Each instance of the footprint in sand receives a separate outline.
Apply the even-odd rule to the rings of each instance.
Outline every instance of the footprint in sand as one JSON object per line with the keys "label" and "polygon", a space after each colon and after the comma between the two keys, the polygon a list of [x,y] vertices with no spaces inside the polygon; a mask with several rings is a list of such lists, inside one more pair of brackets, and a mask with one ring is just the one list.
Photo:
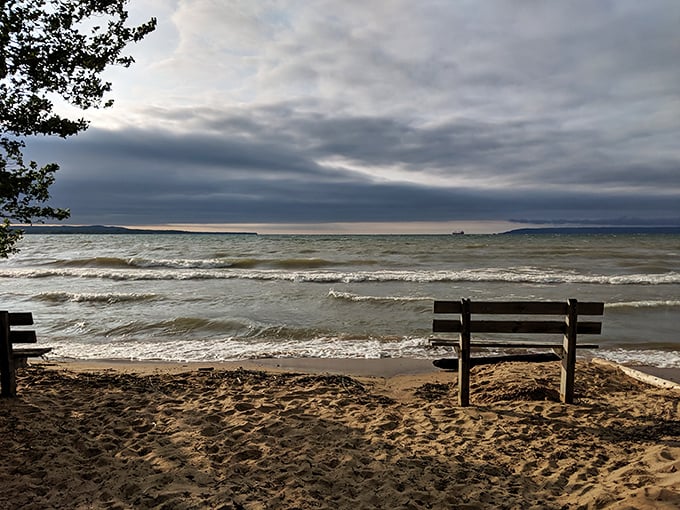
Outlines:
{"label": "footprint in sand", "polygon": [[232,461],[236,462],[240,462],[250,460],[256,460],[261,458],[263,454],[261,450],[257,448],[251,448],[240,451],[232,456]]}

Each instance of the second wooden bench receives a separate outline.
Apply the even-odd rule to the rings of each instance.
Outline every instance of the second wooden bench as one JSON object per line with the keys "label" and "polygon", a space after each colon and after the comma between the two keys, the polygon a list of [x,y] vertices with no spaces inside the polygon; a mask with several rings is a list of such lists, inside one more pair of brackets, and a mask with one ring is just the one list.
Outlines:
{"label": "second wooden bench", "polygon": [[1,389],[0,394],[4,397],[16,397],[16,369],[24,365],[28,357],[41,357],[52,350],[47,347],[14,349],[13,344],[18,343],[36,343],[37,339],[35,330],[14,330],[13,326],[29,326],[33,324],[33,317],[31,312],[17,313],[12,313],[5,311],[0,311],[0,383]]}
{"label": "second wooden bench", "polygon": [[[577,336],[581,334],[601,334],[602,322],[578,321],[579,315],[602,316],[604,311],[604,304],[600,302],[578,302],[575,298],[564,302],[506,301],[476,302],[465,298],[460,301],[434,301],[434,314],[457,314],[459,318],[433,319],[433,333],[459,333],[458,339],[446,338],[434,338],[430,340],[431,345],[448,345],[454,347],[459,359],[444,361],[458,361],[445,368],[458,369],[458,403],[462,406],[469,406],[470,369],[477,364],[522,360],[525,355],[471,358],[471,348],[531,349],[536,348],[551,348],[556,354],[540,355],[530,355],[537,361],[561,360],[562,365],[561,372],[560,397],[562,402],[573,403],[576,354],[576,348],[594,349],[599,346],[592,344],[577,344]],[[472,333],[482,333],[563,335],[562,342],[497,341],[471,340]],[[472,320],[472,315],[493,315],[522,316],[518,319]],[[556,315],[565,317],[561,320],[536,320],[535,315]]]}

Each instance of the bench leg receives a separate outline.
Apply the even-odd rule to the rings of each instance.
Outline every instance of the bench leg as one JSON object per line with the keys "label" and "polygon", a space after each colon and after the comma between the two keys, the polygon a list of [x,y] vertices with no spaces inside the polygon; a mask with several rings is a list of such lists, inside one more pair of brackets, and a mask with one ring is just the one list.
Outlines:
{"label": "bench leg", "polygon": [[560,391],[560,398],[562,402],[572,404],[574,399],[574,383],[575,375],[576,353],[577,321],[577,299],[568,299],[568,314],[566,318],[566,332],[563,342],[563,350]]}
{"label": "bench leg", "polygon": [[5,311],[0,311],[0,375],[1,395],[4,397],[12,397],[16,396],[16,386],[15,369],[10,338],[9,312]]}
{"label": "bench leg", "polygon": [[461,317],[462,325],[460,336],[458,352],[459,361],[458,370],[458,381],[459,389],[458,402],[459,406],[464,407],[469,406],[470,378],[471,361],[470,358],[470,338],[471,334],[470,327],[470,299],[462,299]]}

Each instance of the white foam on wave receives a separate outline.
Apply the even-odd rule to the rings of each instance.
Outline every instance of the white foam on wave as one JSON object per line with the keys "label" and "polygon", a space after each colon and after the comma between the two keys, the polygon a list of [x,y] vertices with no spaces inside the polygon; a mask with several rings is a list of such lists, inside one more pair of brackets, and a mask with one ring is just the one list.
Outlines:
{"label": "white foam on wave", "polygon": [[[332,337],[320,337],[305,339],[284,339],[268,340],[247,338],[201,339],[184,340],[170,339],[147,339],[140,341],[126,337],[85,343],[62,337],[62,339],[45,339],[45,344],[54,348],[50,358],[153,360],[177,362],[202,361],[227,361],[248,359],[293,357],[298,358],[394,358],[435,359],[456,356],[450,347],[430,347],[426,337],[403,337],[389,341],[379,338],[351,339]],[[598,349],[597,356],[620,364],[652,366],[662,368],[680,368],[680,350],[669,351],[615,348],[617,349]],[[500,355],[502,351],[493,351],[485,355]]]}
{"label": "white foam on wave", "polygon": [[431,297],[398,296],[364,296],[348,292],[343,292],[330,289],[327,296],[334,299],[345,300],[355,302],[409,302],[428,301],[432,301],[435,299]]}
{"label": "white foam on wave", "polygon": [[150,301],[160,299],[159,295],[152,293],[83,293],[61,292],[44,292],[35,296],[35,298],[42,301],[58,303],[68,302],[85,303],[102,303],[109,304],[133,302]]}
{"label": "white foam on wave", "polygon": [[247,339],[227,339],[220,341],[190,340],[186,341],[162,341],[146,340],[142,342],[131,340],[123,340],[83,344],[65,340],[48,342],[53,348],[50,358],[100,359],[158,360],[183,362],[196,361],[225,361],[274,357],[323,358],[434,358],[447,355],[447,348],[430,348],[426,338],[405,338],[392,342],[385,342],[378,339],[367,339],[361,341],[322,337],[305,340],[251,341]]}
{"label": "white foam on wave", "polygon": [[141,268],[155,268],[178,269],[215,269],[228,268],[232,266],[232,263],[219,259],[134,259],[133,260],[134,265]]}
{"label": "white foam on wave", "polygon": [[148,280],[177,280],[232,279],[321,283],[407,282],[421,283],[440,282],[498,282],[548,284],[571,283],[609,285],[659,285],[680,283],[680,273],[672,272],[656,274],[602,275],[581,274],[568,271],[554,271],[532,268],[504,268],[474,269],[455,271],[415,271],[407,270],[353,271],[347,272],[311,270],[307,271],[254,270],[218,268],[197,270],[193,269],[140,269],[136,270],[97,268],[36,268],[5,271],[0,273],[0,277],[9,278],[34,278],[65,277],[139,281]]}
{"label": "white foam on wave", "polygon": [[675,308],[680,307],[680,300],[645,300],[643,301],[638,301],[607,303],[605,305],[605,309],[633,308],[637,309],[642,308]]}
{"label": "white foam on wave", "polygon": [[99,279],[119,281],[156,281],[216,279],[231,279],[238,278],[237,274],[224,272],[203,270],[204,271],[193,271],[164,269],[160,270],[128,270],[79,268],[75,269],[32,269],[7,271],[0,274],[0,278],[70,278]]}
{"label": "white foam on wave", "polygon": [[680,350],[672,351],[644,350],[611,349],[613,350],[602,350],[597,353],[598,357],[626,365],[631,365],[650,366],[662,368],[680,368]]}

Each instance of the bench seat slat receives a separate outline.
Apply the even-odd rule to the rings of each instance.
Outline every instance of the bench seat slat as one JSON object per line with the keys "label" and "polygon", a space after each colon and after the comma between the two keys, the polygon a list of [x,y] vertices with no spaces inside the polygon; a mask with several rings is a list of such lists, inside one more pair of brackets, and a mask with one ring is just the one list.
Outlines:
{"label": "bench seat slat", "polygon": [[24,348],[18,349],[13,350],[13,358],[39,357],[52,351],[52,348]]}
{"label": "bench seat slat", "polygon": [[[509,302],[481,302],[470,301],[470,314],[506,314],[557,315],[566,315],[568,307],[567,302],[545,302],[541,301]],[[434,301],[434,314],[457,314],[461,313],[461,301]],[[577,305],[577,313],[580,315],[603,315],[604,311],[604,303],[600,302],[579,302]]]}
{"label": "bench seat slat", "polygon": [[[470,333],[513,333],[536,334],[566,334],[566,323],[562,321],[484,321],[472,320],[470,323]],[[458,320],[435,319],[433,322],[433,333],[460,333],[462,330],[462,322]],[[601,334],[601,322],[577,322],[577,334]]]}
{"label": "bench seat slat", "polygon": [[15,331],[10,331],[9,336],[11,343],[36,343],[37,339],[35,331],[29,330],[19,330]]}

